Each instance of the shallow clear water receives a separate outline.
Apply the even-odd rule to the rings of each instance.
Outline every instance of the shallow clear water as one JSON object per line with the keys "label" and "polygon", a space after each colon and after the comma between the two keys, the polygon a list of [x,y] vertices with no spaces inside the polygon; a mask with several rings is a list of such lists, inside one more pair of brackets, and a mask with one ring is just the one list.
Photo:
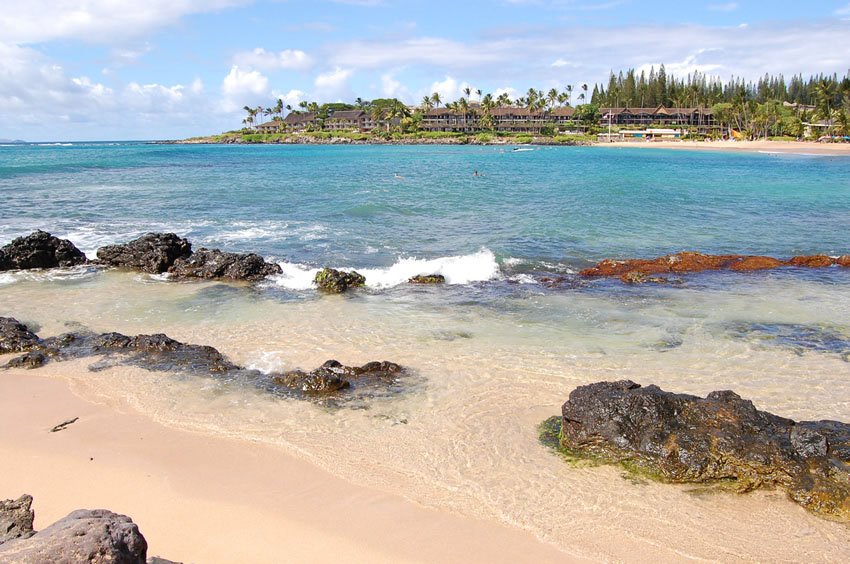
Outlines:
{"label": "shallow clear water", "polygon": [[[771,412],[798,419],[850,419],[850,269],[784,270],[756,273],[711,273],[686,277],[681,287],[626,287],[618,281],[580,281],[569,272],[607,256],[653,256],[672,251],[845,254],[850,251],[850,158],[543,147],[518,154],[491,147],[218,147],[130,145],[87,146],[0,148],[0,242],[39,228],[69,237],[91,254],[99,245],[127,240],[148,230],[173,230],[201,244],[258,253],[283,262],[287,274],[254,286],[171,282],[151,276],[83,268],[40,273],[0,273],[0,315],[13,315],[51,336],[78,322],[97,331],[164,332],[179,340],[214,345],[236,362],[266,371],[314,367],[332,357],[349,364],[387,358],[411,367],[416,381],[408,393],[343,410],[268,396],[240,383],[119,368],[93,373],[82,363],[47,365],[41,372],[71,379],[79,392],[89,398],[121,398],[168,425],[277,444],[351,480],[399,493],[420,503],[520,526],[572,553],[614,560],[664,559],[845,561],[850,557],[848,528],[808,514],[776,492],[751,495],[695,495],[686,487],[632,482],[613,468],[571,468],[536,442],[536,424],[557,411],[575,385],[624,378],[676,391],[700,394],[731,388]],[[311,269],[324,265],[358,267],[373,286],[347,296],[319,296],[309,285]],[[454,283],[441,287],[411,287],[402,283],[411,274],[441,271]],[[566,272],[571,282],[556,290],[539,285],[527,273]]]}

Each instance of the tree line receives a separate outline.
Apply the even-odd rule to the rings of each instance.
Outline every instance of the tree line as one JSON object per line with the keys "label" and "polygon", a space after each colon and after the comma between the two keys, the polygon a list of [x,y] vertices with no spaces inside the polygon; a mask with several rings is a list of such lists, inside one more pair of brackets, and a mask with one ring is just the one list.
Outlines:
{"label": "tree line", "polygon": [[805,78],[800,74],[786,81],[783,75],[766,75],[755,81],[733,77],[726,81],[696,71],[680,78],[668,73],[663,64],[656,70],[653,66],[648,73],[631,69],[610,74],[607,86],[602,84],[593,85],[592,94],[587,83],[545,91],[533,88],[513,99],[507,92],[496,95],[466,86],[458,100],[444,101],[438,92],[424,96],[417,107],[410,107],[395,98],[368,100],[358,98],[351,104],[302,101],[294,108],[280,100],[272,107],[243,107],[247,114],[242,123],[249,127],[266,119],[283,119],[284,112],[313,113],[321,124],[337,111],[360,109],[369,113],[375,122],[407,132],[416,131],[424,113],[442,106],[464,119],[472,113],[477,114],[481,128],[492,129],[494,122],[491,111],[500,107],[520,107],[535,112],[547,112],[559,107],[572,107],[573,93],[577,94],[574,121],[589,126],[602,116],[600,108],[614,107],[645,108],[710,108],[721,128],[718,133],[732,129],[742,137],[790,136],[800,138],[807,133],[850,136],[850,71],[842,77],[822,74]]}

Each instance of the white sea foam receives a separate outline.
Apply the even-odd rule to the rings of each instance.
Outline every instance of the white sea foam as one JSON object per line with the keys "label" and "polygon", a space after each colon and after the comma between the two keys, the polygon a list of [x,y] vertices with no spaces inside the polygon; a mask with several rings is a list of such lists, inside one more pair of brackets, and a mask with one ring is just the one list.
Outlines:
{"label": "white sea foam", "polygon": [[13,274],[9,273],[0,273],[0,285],[5,285],[13,283],[16,281],[16,277]]}
{"label": "white sea foam", "polygon": [[532,275],[522,273],[514,276],[509,279],[520,284],[536,284],[537,282]]}
{"label": "white sea foam", "polygon": [[444,276],[448,284],[465,284],[490,280],[500,277],[500,270],[494,254],[486,248],[476,253],[468,255],[444,257],[433,259],[402,258],[390,267],[382,269],[362,269],[357,271],[365,276],[367,285],[372,287],[383,288],[395,286],[406,282],[410,278],[417,275],[440,274]]}
{"label": "white sea foam", "polygon": [[[375,288],[387,288],[406,283],[412,277],[417,275],[440,274],[444,276],[448,284],[466,284],[499,278],[501,274],[494,254],[488,248],[469,255],[442,257],[434,259],[401,258],[389,267],[368,269],[358,268],[337,268],[343,271],[355,270],[365,276],[367,286]],[[280,263],[283,272],[268,279],[275,284],[293,290],[305,290],[314,287],[313,280],[319,269],[295,263]]]}
{"label": "white sea foam", "polygon": [[282,270],[281,274],[270,277],[269,280],[279,286],[293,290],[306,290],[313,287],[313,280],[319,269],[295,263],[288,263],[284,262],[280,264]]}

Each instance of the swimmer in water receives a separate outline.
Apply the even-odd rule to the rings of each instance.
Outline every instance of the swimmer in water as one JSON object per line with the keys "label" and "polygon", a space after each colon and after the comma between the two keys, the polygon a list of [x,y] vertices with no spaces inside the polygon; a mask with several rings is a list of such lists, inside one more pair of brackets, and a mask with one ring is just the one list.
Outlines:
{"label": "swimmer in water", "polygon": [[395,179],[400,180],[404,180],[404,177],[397,173],[395,173],[394,176]]}

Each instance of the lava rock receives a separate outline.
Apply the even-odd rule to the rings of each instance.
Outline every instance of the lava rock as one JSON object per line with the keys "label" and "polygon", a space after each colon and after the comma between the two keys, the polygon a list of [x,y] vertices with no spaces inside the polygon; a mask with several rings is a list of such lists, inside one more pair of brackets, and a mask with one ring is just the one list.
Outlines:
{"label": "lava rock", "polygon": [[123,245],[111,245],[100,248],[97,252],[98,259],[108,265],[139,270],[152,274],[161,274],[167,272],[178,259],[187,258],[192,254],[191,245],[187,239],[178,237],[175,233],[148,233]]}
{"label": "lava rock", "polygon": [[36,563],[59,562],[65,563],[82,562],[93,564],[146,564],[147,542],[130,517],[117,514],[107,510],[77,510],[43,530],[27,538],[16,539],[0,545],[0,562],[31,562]]}
{"label": "lava rock", "polygon": [[39,342],[38,336],[17,320],[13,318],[5,317],[0,317],[0,354],[19,352],[25,352],[31,350],[37,346]]}
{"label": "lava rock", "polygon": [[704,397],[666,392],[653,385],[645,387],[628,380],[614,382],[602,382],[576,388],[562,408],[560,445],[571,454],[628,464],[664,481],[684,483],[733,483],[736,490],[743,492],[763,487],[781,487],[793,499],[810,510],[844,520],[850,519],[850,424],[832,421],[797,422],[756,409],[751,401],[743,399],[732,391],[715,391]]}
{"label": "lava rock", "polygon": [[445,277],[440,274],[420,275],[422,274],[409,278],[408,283],[419,284],[441,284],[446,282]]}
{"label": "lava rock", "polygon": [[328,293],[342,293],[353,287],[360,287],[365,285],[366,278],[355,271],[348,273],[329,268],[325,268],[316,274],[314,281],[320,289]]}
{"label": "lava rock", "polygon": [[25,269],[35,269],[76,266],[87,263],[86,256],[70,241],[66,239],[60,239],[44,231],[38,230],[27,236],[16,238],[0,250],[0,270]]}
{"label": "lava rock", "polygon": [[328,360],[320,367],[309,372],[298,370],[272,376],[272,382],[277,385],[307,393],[318,394],[325,394],[347,389],[357,386],[381,383],[392,383],[404,371],[400,365],[386,361],[373,361],[359,367],[346,366],[335,360]]}
{"label": "lava rock", "polygon": [[0,501],[0,545],[12,540],[20,538],[29,538],[35,534],[33,527],[34,519],[34,512],[31,508],[33,500],[32,496],[26,494],[15,500],[8,500]]}
{"label": "lava rock", "polygon": [[258,281],[270,275],[280,274],[282,270],[279,265],[267,262],[261,257],[255,254],[240,254],[224,252],[217,249],[208,249],[202,248],[187,257],[178,259],[168,270],[172,275],[179,278],[219,279],[223,278],[233,280]]}
{"label": "lava rock", "polygon": [[5,366],[8,368],[19,368],[32,369],[41,367],[48,362],[48,356],[44,353],[40,351],[31,351],[21,356],[16,357],[9,361]]}

